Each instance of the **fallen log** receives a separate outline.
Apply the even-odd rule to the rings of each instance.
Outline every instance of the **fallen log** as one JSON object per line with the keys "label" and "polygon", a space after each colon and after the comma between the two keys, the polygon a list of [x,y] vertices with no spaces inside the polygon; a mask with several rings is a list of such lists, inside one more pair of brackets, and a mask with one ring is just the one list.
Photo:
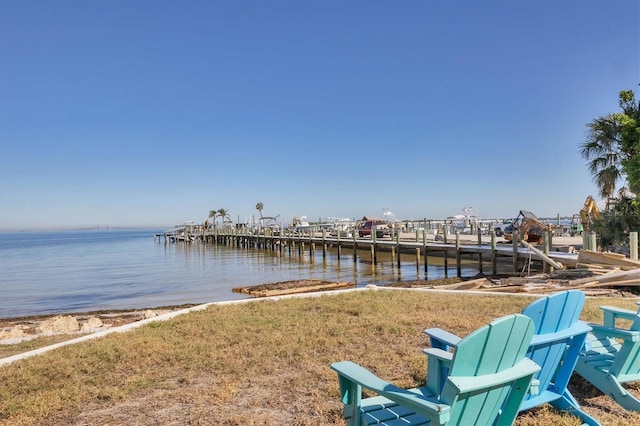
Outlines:
{"label": "fallen log", "polygon": [[357,285],[353,282],[341,282],[337,283],[328,283],[315,285],[305,286],[294,288],[253,291],[249,292],[250,295],[257,297],[267,297],[310,292],[354,287]]}

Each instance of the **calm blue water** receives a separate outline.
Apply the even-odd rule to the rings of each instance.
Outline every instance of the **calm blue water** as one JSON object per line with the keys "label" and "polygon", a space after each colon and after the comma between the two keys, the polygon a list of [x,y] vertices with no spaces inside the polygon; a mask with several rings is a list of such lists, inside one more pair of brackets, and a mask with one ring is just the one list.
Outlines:
{"label": "calm blue water", "polygon": [[[213,245],[170,243],[154,240],[153,235],[161,230],[137,229],[133,230],[91,230],[85,231],[0,233],[0,318],[42,314],[80,312],[115,309],[131,309],[241,299],[246,297],[231,291],[236,287],[299,279],[321,279],[333,281],[355,281],[360,287],[372,283],[382,285],[401,280],[424,279],[424,266],[418,268],[409,255],[399,269],[392,261],[384,259],[373,268],[366,252],[355,263],[350,250],[345,250],[339,261],[336,252],[330,252],[324,260],[320,249],[312,257],[307,250],[300,255],[296,249],[282,254],[270,250],[242,249]],[[444,268],[429,265],[428,277],[432,279],[444,276]],[[476,270],[463,270],[463,276],[475,274]],[[455,276],[455,264],[453,271],[449,269],[450,276]]]}

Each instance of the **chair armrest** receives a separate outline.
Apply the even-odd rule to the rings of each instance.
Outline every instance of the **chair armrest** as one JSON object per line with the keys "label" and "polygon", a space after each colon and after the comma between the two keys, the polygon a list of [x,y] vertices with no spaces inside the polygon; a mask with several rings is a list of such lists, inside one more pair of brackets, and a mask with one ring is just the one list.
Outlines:
{"label": "chair armrest", "polygon": [[366,369],[350,361],[343,361],[331,364],[331,368],[340,376],[341,380],[346,379],[353,383],[357,384],[391,400],[417,413],[428,417],[440,424],[446,423],[450,418],[451,407],[449,405],[428,400],[426,397],[395,386],[381,379]]}
{"label": "chair armrest", "polygon": [[431,347],[438,348],[443,350],[447,350],[451,347],[456,347],[461,339],[459,336],[453,334],[439,328],[430,328],[422,331],[430,337]]}
{"label": "chair armrest", "polygon": [[452,358],[453,358],[453,354],[444,350],[436,348],[426,348],[422,350],[424,354],[431,358],[434,358],[438,360],[446,363],[451,362]]}
{"label": "chair armrest", "polygon": [[615,319],[621,319],[633,321],[639,314],[636,312],[630,310],[617,307],[609,306],[600,306],[600,308],[603,312],[604,320],[603,322],[605,326],[611,327],[615,327]]}
{"label": "chair armrest", "polygon": [[631,331],[613,327],[609,327],[597,324],[590,324],[592,331],[593,335],[597,337],[618,338],[628,341],[634,342],[640,340],[640,331]]}
{"label": "chair armrest", "polygon": [[530,375],[532,376],[542,368],[526,357],[514,366],[498,373],[489,374],[478,376],[449,376],[448,379],[461,393],[472,392],[490,387],[497,386],[507,383],[514,380],[514,378],[521,378]]}
{"label": "chair armrest", "polygon": [[585,334],[592,330],[592,327],[588,324],[581,321],[578,321],[570,327],[556,332],[550,333],[538,334],[534,334],[530,346],[537,346],[542,344],[564,340],[583,334]]}
{"label": "chair armrest", "polygon": [[622,318],[626,316],[626,317],[630,317],[638,315],[638,312],[636,312],[623,308],[616,307],[612,306],[608,306],[604,305],[599,307],[601,310],[613,313],[614,315],[619,316]]}

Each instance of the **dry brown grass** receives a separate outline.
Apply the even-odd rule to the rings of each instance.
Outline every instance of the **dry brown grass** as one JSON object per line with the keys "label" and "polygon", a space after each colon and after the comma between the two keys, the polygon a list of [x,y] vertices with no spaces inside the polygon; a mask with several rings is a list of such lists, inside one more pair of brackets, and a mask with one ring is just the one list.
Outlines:
{"label": "dry brown grass", "polygon": [[[103,338],[66,347],[0,368],[0,420],[1,424],[44,425],[67,424],[90,425],[143,424],[312,425],[342,425],[337,377],[328,366],[335,361],[352,360],[370,369],[380,376],[401,386],[408,387],[425,383],[426,360],[420,351],[428,342],[421,330],[428,327],[441,327],[462,336],[498,316],[519,311],[530,302],[529,298],[494,296],[448,295],[402,290],[346,293],[340,295],[272,301],[265,300],[245,304],[214,306],[205,311],[188,314],[166,322],[157,322],[125,334],[113,334]],[[628,413],[587,383],[574,376],[571,389],[584,408],[604,424],[627,425],[640,424],[640,413]],[[580,423],[575,418],[560,414],[548,406],[519,415],[516,425],[552,424],[571,425]],[[621,299],[589,299],[585,308],[584,320],[601,321],[598,305],[607,304],[636,309],[633,301]],[[631,391],[640,395],[639,383]]]}
{"label": "dry brown grass", "polygon": [[4,358],[19,354],[51,345],[68,340],[76,336],[61,334],[62,335],[46,336],[41,337],[32,340],[28,340],[18,344],[4,344],[0,345],[0,358]]}

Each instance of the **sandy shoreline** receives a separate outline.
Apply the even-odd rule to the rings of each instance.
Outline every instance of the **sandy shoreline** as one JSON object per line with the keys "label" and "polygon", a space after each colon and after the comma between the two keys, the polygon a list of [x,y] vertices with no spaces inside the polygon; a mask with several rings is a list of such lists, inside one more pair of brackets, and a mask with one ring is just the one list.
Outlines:
{"label": "sandy shoreline", "polygon": [[66,335],[78,335],[89,334],[133,323],[168,313],[196,306],[196,304],[184,304],[186,305],[165,306],[152,308],[125,310],[106,310],[77,313],[62,313],[6,318],[0,318],[0,345],[11,345],[47,336]]}

